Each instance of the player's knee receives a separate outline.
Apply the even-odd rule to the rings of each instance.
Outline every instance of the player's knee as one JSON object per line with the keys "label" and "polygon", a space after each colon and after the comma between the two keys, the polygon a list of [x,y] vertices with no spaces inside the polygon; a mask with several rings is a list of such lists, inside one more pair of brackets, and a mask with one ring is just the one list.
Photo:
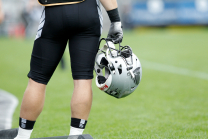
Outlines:
{"label": "player's knee", "polygon": [[35,90],[38,91],[36,90],[43,91],[45,92],[46,86],[45,84],[39,83],[30,78],[29,81],[27,88],[27,90]]}
{"label": "player's knee", "polygon": [[74,80],[74,88],[77,89],[89,90],[90,89],[91,91],[92,87],[92,79],[81,79],[79,80]]}
{"label": "player's knee", "polygon": [[46,76],[43,74],[38,73],[36,72],[30,71],[28,74],[28,78],[29,78],[35,82],[38,83],[42,84],[47,85],[51,77],[52,76]]}

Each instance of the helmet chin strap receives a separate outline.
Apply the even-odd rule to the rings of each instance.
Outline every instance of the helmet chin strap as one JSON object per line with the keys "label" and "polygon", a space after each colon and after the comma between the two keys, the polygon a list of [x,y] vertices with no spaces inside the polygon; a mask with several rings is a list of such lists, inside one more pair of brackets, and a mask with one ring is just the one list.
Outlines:
{"label": "helmet chin strap", "polygon": [[[115,74],[115,68],[111,60],[110,59],[109,55],[110,55],[113,57],[118,55],[117,52],[118,51],[112,50],[111,49],[111,48],[115,49],[115,45],[111,42],[110,41],[110,45],[106,51],[106,58],[109,64],[109,67],[112,73]],[[110,54],[109,53],[110,50]]]}
{"label": "helmet chin strap", "polygon": [[109,51],[109,47],[106,52],[106,58],[109,64],[110,69],[113,73],[114,75],[115,73],[115,69],[112,63],[109,59],[109,53],[108,55]]}
{"label": "helmet chin strap", "polygon": [[[106,41],[106,43],[100,50],[102,51],[106,51],[106,60],[108,61],[110,69],[111,69],[114,74],[115,74],[115,69],[112,63],[109,59],[109,52],[111,48],[114,49],[115,49],[115,47],[114,43],[110,41]],[[111,51],[112,56],[113,55],[115,51],[113,51],[115,50]]]}
{"label": "helmet chin strap", "polygon": [[109,65],[112,65],[112,63],[109,59],[109,47],[106,51],[106,58],[108,61]]}

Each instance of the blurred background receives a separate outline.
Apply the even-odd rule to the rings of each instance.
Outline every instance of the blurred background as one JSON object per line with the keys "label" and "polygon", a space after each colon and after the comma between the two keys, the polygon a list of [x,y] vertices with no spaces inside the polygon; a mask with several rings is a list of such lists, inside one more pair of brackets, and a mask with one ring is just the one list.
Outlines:
{"label": "blurred background", "polygon": [[[142,138],[195,138],[203,139],[208,138],[208,75],[208,0],[117,0],[119,4],[119,9],[124,29],[124,34],[123,45],[129,45],[141,61],[143,73],[141,83],[135,92],[131,95],[123,99],[118,100],[100,91],[96,86],[93,79],[93,88],[94,94],[92,110],[85,134],[91,134],[95,139]],[[28,80],[27,76],[30,66],[30,59],[34,41],[40,18],[42,7],[38,5],[37,0],[1,0],[0,9],[0,89],[10,92],[21,102]],[[47,94],[46,101],[43,112],[36,123],[32,136],[32,138],[68,135],[70,119],[70,100],[73,89],[73,82],[71,74],[69,53],[67,47],[64,58],[51,79],[47,87]],[[106,37],[110,23],[107,14],[103,8],[104,24],[104,31],[102,37]],[[12,125],[13,128],[18,127],[18,120],[20,108],[20,102],[14,113]],[[0,103],[5,99],[0,97]],[[3,112],[0,110],[0,119]]]}
{"label": "blurred background", "polygon": [[[138,27],[145,26],[153,26],[162,27],[171,26],[175,25],[180,26],[208,25],[208,0],[118,0],[120,12],[124,29],[134,29]],[[41,12],[41,7],[36,0],[2,0],[1,10],[4,14],[4,19],[0,26],[0,36],[13,37],[19,37],[34,38],[38,25]],[[106,12],[103,12],[104,18],[104,31],[108,30],[109,21]]]}

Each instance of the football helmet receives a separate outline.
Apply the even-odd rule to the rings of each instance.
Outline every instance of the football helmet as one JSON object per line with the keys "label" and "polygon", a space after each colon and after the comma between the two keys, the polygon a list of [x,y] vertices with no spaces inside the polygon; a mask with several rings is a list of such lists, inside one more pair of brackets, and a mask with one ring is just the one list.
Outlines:
{"label": "football helmet", "polygon": [[115,49],[115,44],[110,41],[109,41],[104,38],[103,37],[100,41],[100,42],[105,39],[106,43],[103,48],[99,49],[95,60],[95,66],[94,68],[97,76],[96,77],[96,84],[99,89],[112,96],[118,98],[122,98],[127,96],[134,92],[135,90],[138,86],[141,80],[142,75],[142,71],[141,64],[139,60],[136,55],[132,52],[132,50],[130,46],[121,46],[119,42],[119,50]]}

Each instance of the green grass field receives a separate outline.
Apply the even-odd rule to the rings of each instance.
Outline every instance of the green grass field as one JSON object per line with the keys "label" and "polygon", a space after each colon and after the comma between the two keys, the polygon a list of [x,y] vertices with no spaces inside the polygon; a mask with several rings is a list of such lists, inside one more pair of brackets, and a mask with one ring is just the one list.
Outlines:
{"label": "green grass field", "polygon": [[[208,138],[208,46],[208,28],[198,28],[196,29],[143,29],[132,32],[125,32],[123,44],[127,44],[131,46],[134,52],[140,58],[143,68],[143,74],[141,83],[136,91],[128,97],[118,100],[100,91],[95,85],[95,81],[93,81],[93,92],[94,92],[92,109],[86,130],[85,129],[84,134],[90,134],[96,139],[147,139],[169,138],[176,139],[203,139]],[[67,61],[67,70],[62,71],[59,66],[48,85],[45,106],[43,111],[37,121],[33,132],[32,137],[43,137],[68,135],[70,126],[70,101],[73,89],[73,81],[71,75],[69,55],[67,50],[65,54]],[[29,70],[30,57],[32,49],[33,41],[2,38],[0,38],[0,88],[14,94],[21,102],[23,94],[28,82],[27,74]],[[13,128],[17,128],[20,108],[20,103],[13,116]],[[182,68],[191,71],[184,74]],[[193,77],[191,73],[197,73],[201,75]]]}

